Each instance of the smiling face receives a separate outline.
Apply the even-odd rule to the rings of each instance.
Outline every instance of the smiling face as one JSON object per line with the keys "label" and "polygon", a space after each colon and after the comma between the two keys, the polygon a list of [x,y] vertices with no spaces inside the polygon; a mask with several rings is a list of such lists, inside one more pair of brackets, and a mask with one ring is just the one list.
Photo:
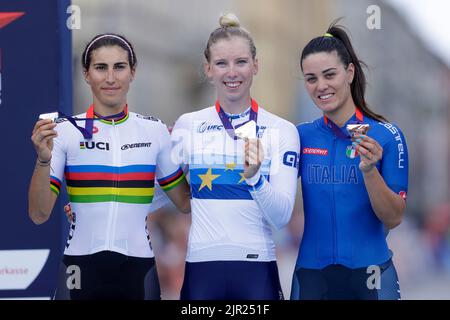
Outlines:
{"label": "smiling face", "polygon": [[253,76],[257,74],[258,68],[257,58],[253,60],[248,40],[242,37],[236,36],[219,40],[210,47],[210,61],[205,63],[205,72],[207,76],[213,83],[217,90],[217,95],[221,105],[226,111],[235,113],[245,110],[250,104],[250,88],[252,84]]}
{"label": "smiling face", "polygon": [[95,111],[105,116],[121,112],[125,106],[130,83],[133,79],[136,70],[130,68],[127,51],[119,46],[116,45],[112,46],[105,46],[95,49],[91,55],[91,62],[87,71],[85,71],[85,78],[92,89]]}
{"label": "smiling face", "polygon": [[354,76],[354,66],[351,62],[346,69],[335,50],[331,52],[325,52],[313,53],[305,57],[302,62],[303,74],[305,78],[305,86],[308,93],[317,107],[323,111],[325,115],[335,115],[342,112],[351,114],[354,110],[354,103],[351,94],[351,86]]}

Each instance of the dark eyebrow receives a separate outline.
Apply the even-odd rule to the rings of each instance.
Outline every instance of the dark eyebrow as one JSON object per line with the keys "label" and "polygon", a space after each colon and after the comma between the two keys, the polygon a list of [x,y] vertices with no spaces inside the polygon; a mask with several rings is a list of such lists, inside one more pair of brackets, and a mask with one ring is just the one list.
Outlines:
{"label": "dark eyebrow", "polygon": [[[99,62],[101,63],[95,63],[92,65],[97,66],[106,66],[109,64],[105,63]],[[129,63],[125,61],[121,61],[123,62],[118,62],[114,64],[115,66],[124,64],[126,65]]]}
{"label": "dark eyebrow", "polygon": [[[329,68],[327,69],[322,71],[323,75],[324,74],[332,70],[337,70],[336,68],[332,67],[333,68]],[[306,76],[304,77],[309,76],[314,76],[316,75],[312,73],[308,73],[304,75]]]}
{"label": "dark eyebrow", "polygon": [[337,69],[333,67],[328,69],[327,69],[321,72],[324,73],[325,73],[332,70],[336,70]]}

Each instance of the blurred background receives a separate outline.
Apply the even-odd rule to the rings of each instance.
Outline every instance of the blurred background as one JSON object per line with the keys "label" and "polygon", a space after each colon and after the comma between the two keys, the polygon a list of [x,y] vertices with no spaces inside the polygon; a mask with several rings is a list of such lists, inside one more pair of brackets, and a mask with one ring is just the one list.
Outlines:
{"label": "blurred background", "polygon": [[[334,19],[342,17],[341,24],[348,28],[357,55],[368,64],[367,76],[368,80],[367,99],[373,110],[384,115],[404,131],[409,151],[409,187],[407,212],[401,225],[390,232],[388,239],[398,271],[403,299],[450,299],[450,127],[450,41],[448,17],[450,2],[446,0],[315,0],[244,0],[72,0],[72,10],[78,18],[72,29],[73,114],[83,113],[92,102],[90,90],[83,78],[80,57],[87,42],[99,33],[112,32],[125,35],[134,46],[138,61],[137,74],[129,93],[129,106],[132,111],[159,118],[171,126],[181,114],[210,106],[215,102],[215,91],[203,75],[203,52],[210,33],[217,27],[220,14],[234,11],[241,23],[254,36],[259,62],[259,72],[253,83],[252,94],[262,107],[296,124],[318,118],[320,113],[307,96],[299,65],[300,52],[310,39],[323,34]],[[191,215],[183,215],[170,206],[151,215],[149,221],[150,234],[156,257],[163,299],[178,299],[184,273],[184,260]],[[25,215],[26,191],[17,193],[30,178],[35,154],[30,144],[23,148],[17,141],[29,141],[28,130],[15,130],[16,139],[6,139],[4,150],[26,150],[27,156],[2,160],[3,168],[24,168],[23,180],[13,178],[16,188],[2,188],[2,202],[24,208],[12,210],[20,226],[16,228],[2,222],[0,236],[14,230],[14,238],[22,239],[21,247],[43,247],[38,239],[30,245],[29,235],[51,234],[57,228],[65,214],[53,215],[55,224],[34,226]],[[7,98],[21,91],[25,82],[44,87],[38,90],[41,108],[47,107],[40,98],[46,97],[45,83],[40,80],[44,71],[21,73],[16,71],[20,66],[8,62],[12,52],[21,52],[17,59],[49,70],[49,66],[42,63],[43,56],[30,55],[28,48],[45,45],[41,37],[35,37],[34,42],[5,41],[1,36],[2,56],[0,87],[4,106],[9,108],[8,114],[26,112],[30,121],[25,124],[31,130],[36,115],[29,113],[34,104],[8,105]],[[303,229],[301,194],[299,194],[289,227],[275,233],[281,281],[285,297],[290,295],[291,279]],[[56,3],[65,13],[69,0],[41,0],[46,6],[36,6],[33,21],[42,26],[51,22],[38,17]],[[18,6],[13,11],[27,11],[24,17],[3,32],[30,32],[22,27],[33,14]],[[25,1],[0,0],[0,12],[20,3]],[[0,275],[6,279],[7,268],[0,253]],[[10,249],[9,239],[0,240],[0,249]],[[13,216],[6,209],[2,209],[1,222]],[[0,30],[9,18],[3,13]],[[22,296],[21,291],[13,291],[13,296]],[[20,255],[17,265],[25,265]],[[61,249],[65,242],[64,236],[61,240]],[[0,290],[4,287],[0,276]],[[49,30],[57,30],[54,24]],[[48,58],[53,63],[53,55]]]}
{"label": "blurred background", "polygon": [[[450,50],[446,51],[439,46],[440,42],[449,44],[448,23],[437,14],[450,10],[446,1],[427,1],[423,1],[289,0],[243,1],[179,0],[72,0],[81,10],[81,28],[73,31],[74,113],[82,113],[91,102],[89,89],[82,79],[80,57],[84,46],[96,33],[115,32],[124,35],[134,44],[138,59],[137,76],[130,90],[129,107],[136,112],[154,115],[170,126],[182,114],[212,105],[215,99],[215,92],[203,75],[203,51],[210,32],[218,26],[218,19],[222,12],[235,12],[243,25],[254,37],[261,69],[254,81],[252,94],[264,108],[289,120],[295,124],[321,116],[307,95],[299,67],[299,53],[310,39],[324,33],[333,19],[342,17],[341,24],[349,29],[358,56],[369,65],[368,76],[367,100],[375,111],[384,115],[403,129],[409,150],[410,167],[408,205],[403,223],[389,234],[388,238],[399,274],[403,299],[450,299],[450,229],[449,164]],[[177,213],[174,208],[164,208],[150,218],[151,237],[156,253],[163,299],[177,299],[182,282],[187,234],[191,217]],[[280,274],[285,297],[289,297],[291,278],[302,233],[302,202],[299,198],[290,225],[276,234]],[[426,20],[425,12],[432,20]]]}

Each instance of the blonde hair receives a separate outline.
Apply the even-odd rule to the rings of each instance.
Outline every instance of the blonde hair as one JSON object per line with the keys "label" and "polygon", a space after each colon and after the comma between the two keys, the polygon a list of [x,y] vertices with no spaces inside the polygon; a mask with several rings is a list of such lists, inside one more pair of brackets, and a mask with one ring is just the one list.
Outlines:
{"label": "blonde hair", "polygon": [[238,18],[237,17],[234,13],[224,13],[219,19],[219,24],[222,28],[229,27],[235,27],[239,28],[240,27],[240,23]]}
{"label": "blonde hair", "polygon": [[218,41],[222,39],[228,39],[235,36],[244,38],[249,42],[249,46],[253,60],[256,58],[256,48],[254,44],[254,40],[248,31],[241,27],[239,20],[234,13],[226,13],[221,15],[219,19],[219,23],[220,27],[214,30],[210,35],[208,40],[207,45],[204,51],[204,55],[207,61],[210,62],[210,47]]}

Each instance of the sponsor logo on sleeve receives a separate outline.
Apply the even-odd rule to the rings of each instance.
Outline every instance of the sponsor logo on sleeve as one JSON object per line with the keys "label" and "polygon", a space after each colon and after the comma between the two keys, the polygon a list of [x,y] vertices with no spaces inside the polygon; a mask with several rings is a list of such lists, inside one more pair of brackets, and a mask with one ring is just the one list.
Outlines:
{"label": "sponsor logo on sleeve", "polygon": [[405,155],[403,141],[402,137],[398,129],[393,125],[389,123],[384,123],[380,122],[378,123],[382,125],[386,128],[393,134],[396,142],[397,142],[398,156],[398,167],[399,169],[403,169],[405,168],[404,164],[405,160]]}
{"label": "sponsor logo on sleeve", "polygon": [[300,158],[298,153],[293,151],[286,151],[283,157],[283,164],[290,167],[298,168],[299,166],[299,158]]}

